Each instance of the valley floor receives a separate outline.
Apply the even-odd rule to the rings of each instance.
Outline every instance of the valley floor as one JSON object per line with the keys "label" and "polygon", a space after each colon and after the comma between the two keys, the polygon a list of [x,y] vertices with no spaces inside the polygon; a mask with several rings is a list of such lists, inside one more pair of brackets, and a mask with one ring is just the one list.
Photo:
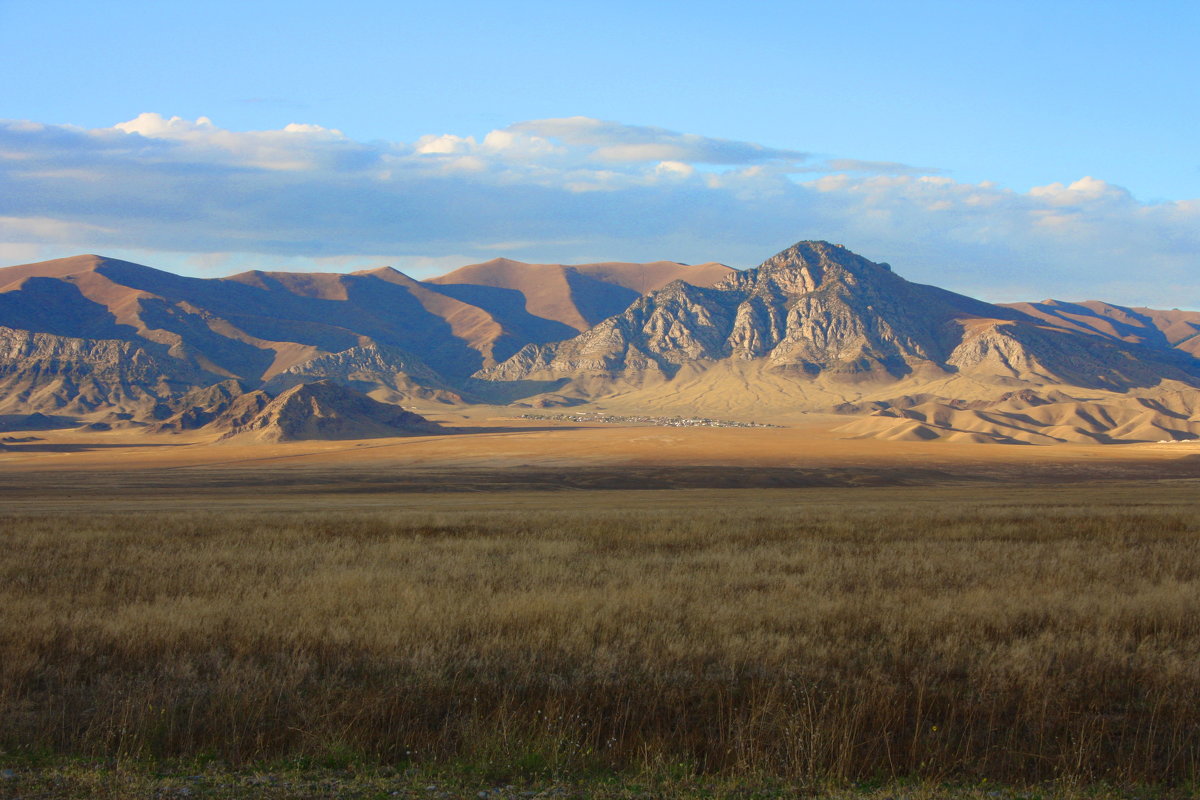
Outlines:
{"label": "valley floor", "polygon": [[451,431],[450,435],[343,441],[304,441],[273,444],[221,442],[195,433],[148,434],[139,429],[104,431],[56,430],[5,433],[0,439],[0,489],[10,498],[24,486],[56,483],[53,473],[77,472],[91,476],[83,483],[120,487],[132,480],[159,486],[177,485],[186,492],[201,491],[210,483],[231,490],[246,484],[326,486],[347,490],[360,483],[362,491],[442,488],[453,491],[483,488],[637,488],[932,484],[963,481],[1008,482],[1200,477],[1200,441],[1111,445],[1059,444],[1045,446],[853,439],[837,430],[848,418],[835,415],[804,415],[801,422],[770,428],[671,427],[522,418],[515,410],[470,407],[428,415]]}
{"label": "valley floor", "polygon": [[[251,784],[260,796],[317,797],[347,780],[345,796],[429,796],[764,797],[822,794],[850,797],[1074,797],[1187,795],[1200,779],[1200,510],[1200,446],[1188,444],[1047,447],[843,440],[830,430],[837,418],[777,429],[647,427],[514,419],[482,412],[439,420],[462,429],[452,436],[246,446],[132,431],[15,433],[0,455],[0,765],[0,796],[234,796]],[[152,766],[175,759],[216,764],[201,780]]]}

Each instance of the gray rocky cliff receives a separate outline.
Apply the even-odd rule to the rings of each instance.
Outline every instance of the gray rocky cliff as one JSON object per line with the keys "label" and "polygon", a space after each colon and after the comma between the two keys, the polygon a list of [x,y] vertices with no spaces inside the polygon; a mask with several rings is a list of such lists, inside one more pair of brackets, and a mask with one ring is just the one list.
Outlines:
{"label": "gray rocky cliff", "polygon": [[[821,242],[801,242],[764,262],[760,268],[736,274],[710,290],[674,283],[637,301],[630,309],[567,341],[551,345],[526,347],[510,360],[476,375],[491,380],[510,380],[539,375],[570,375],[582,372],[605,373],[646,370],[667,372],[685,363],[726,359],[766,359],[773,368],[810,373],[884,372],[897,376],[907,373],[915,362],[943,363],[953,348],[955,333],[946,327],[957,311],[956,305],[987,305],[929,287],[912,284],[893,274],[888,266],[871,262],[839,246]],[[1004,318],[1016,312],[995,309]]]}
{"label": "gray rocky cliff", "polygon": [[1164,351],[1064,330],[1015,308],[994,305],[931,286],[912,283],[893,273],[887,264],[874,263],[836,244],[806,240],[786,249],[754,269],[736,273],[709,290],[674,283],[644,297],[622,313],[569,340],[549,345],[529,345],[505,362],[477,373],[475,377],[495,381],[536,380],[605,376],[627,378],[672,374],[685,364],[705,365],[724,360],[760,361],[773,370],[802,377],[828,376],[838,380],[897,380],[920,370],[924,374],[971,373],[996,382],[1062,383],[1111,389],[1150,385],[1164,378],[1196,383],[1200,378],[1200,361],[1173,350]]}
{"label": "gray rocky cliff", "polygon": [[419,358],[398,348],[369,343],[338,352],[322,355],[284,370],[265,383],[263,388],[272,393],[278,393],[296,385],[324,380],[332,380],[366,393],[381,388],[390,390],[391,402],[407,399],[421,399],[452,403],[463,402],[462,392],[455,388]]}
{"label": "gray rocky cliff", "polygon": [[0,411],[59,412],[84,415],[102,409],[150,416],[163,400],[180,394],[193,387],[213,383],[216,378],[166,354],[165,348],[148,343],[111,339],[86,339],[0,327]]}

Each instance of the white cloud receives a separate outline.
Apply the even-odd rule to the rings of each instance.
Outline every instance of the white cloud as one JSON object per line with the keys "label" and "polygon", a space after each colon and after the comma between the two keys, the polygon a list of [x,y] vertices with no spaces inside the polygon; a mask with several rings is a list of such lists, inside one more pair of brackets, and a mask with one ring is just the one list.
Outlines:
{"label": "white cloud", "polygon": [[556,145],[546,138],[512,130],[493,130],[485,136],[481,146],[483,150],[502,155],[507,158],[518,158],[536,160],[565,155],[568,149]]}
{"label": "white cloud", "polygon": [[1121,187],[1115,186],[1089,176],[1086,176],[1068,185],[1055,183],[1044,186],[1033,187],[1029,192],[1030,196],[1053,206],[1067,206],[1078,207],[1099,202],[1123,204],[1135,203],[1134,199],[1128,191]]}
{"label": "white cloud", "polygon": [[97,138],[110,138],[114,131],[142,139],[177,145],[169,151],[173,157],[189,154],[208,163],[222,163],[263,169],[300,171],[319,168],[329,157],[360,149],[364,146],[349,142],[340,131],[310,124],[290,123],[280,130],[237,132],[217,128],[209,118],[203,116],[194,121],[185,120],[177,116],[166,118],[156,113],[142,113],[132,120],[118,124],[109,129],[87,132]]}
{"label": "white cloud", "polygon": [[194,139],[199,132],[215,131],[215,127],[209,118],[201,116],[194,123],[175,116],[168,119],[156,113],[142,113],[132,120],[115,125],[114,129],[129,133],[135,133],[143,136],[157,138]]}
{"label": "white cloud", "polygon": [[427,135],[420,138],[414,145],[414,152],[421,155],[434,154],[449,154],[466,153],[476,149],[477,145],[474,139],[470,137],[462,137],[447,134],[443,135]]}
{"label": "white cloud", "polygon": [[689,164],[678,161],[666,160],[659,163],[655,168],[656,174],[663,176],[677,178],[688,178],[695,174],[695,168]]}
{"label": "white cloud", "polygon": [[[1117,302],[1200,306],[1200,200],[1143,204],[1120,187],[1092,177],[1015,192],[990,182],[968,183],[891,163],[840,159],[809,163],[801,152],[578,117],[519,123],[478,137],[436,133],[411,143],[357,142],[330,128],[296,123],[275,131],[229,131],[204,118],[192,121],[147,114],[110,128],[91,130],[18,121],[0,123],[0,254],[33,252],[194,253],[196,259],[315,264],[339,258],[431,266],[491,258],[499,242],[510,257],[539,261],[674,259],[752,265],[801,237],[842,242],[872,259],[889,261],[906,277],[998,299],[1099,297]],[[797,173],[818,171],[802,182]]]}

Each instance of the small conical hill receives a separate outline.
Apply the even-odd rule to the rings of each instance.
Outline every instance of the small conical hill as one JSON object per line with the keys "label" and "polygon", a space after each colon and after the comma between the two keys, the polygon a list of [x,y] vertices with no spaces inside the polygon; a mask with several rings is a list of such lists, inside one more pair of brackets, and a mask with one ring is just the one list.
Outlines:
{"label": "small conical hill", "polygon": [[440,427],[421,416],[393,405],[376,401],[360,393],[330,381],[296,385],[255,410],[253,402],[247,409],[245,400],[265,397],[265,393],[257,392],[244,396],[241,403],[235,402],[230,411],[211,422],[210,427],[217,430],[225,429],[224,439],[238,437],[270,442],[305,440],[341,440],[435,434],[441,432]]}

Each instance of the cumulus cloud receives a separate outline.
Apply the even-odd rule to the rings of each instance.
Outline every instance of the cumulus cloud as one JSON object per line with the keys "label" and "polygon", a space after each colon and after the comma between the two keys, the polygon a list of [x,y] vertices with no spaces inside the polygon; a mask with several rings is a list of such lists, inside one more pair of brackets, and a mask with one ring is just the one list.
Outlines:
{"label": "cumulus cloud", "polygon": [[1200,201],[1142,203],[1125,190],[1092,176],[1018,192],[989,182],[969,183],[906,165],[845,159],[812,161],[806,153],[580,117],[522,122],[477,137],[438,132],[411,142],[356,142],[336,130],[300,123],[269,131],[230,131],[209,120],[145,114],[110,128],[86,129],[18,121],[0,123],[0,255],[37,252],[50,257],[85,251],[189,254],[187,264],[329,264],[377,258],[431,273],[441,267],[497,255],[541,261],[670,259],[752,265],[799,238],[836,240],[876,260],[888,260],[906,277],[1000,300],[1097,297],[1130,304],[1200,306]]}

